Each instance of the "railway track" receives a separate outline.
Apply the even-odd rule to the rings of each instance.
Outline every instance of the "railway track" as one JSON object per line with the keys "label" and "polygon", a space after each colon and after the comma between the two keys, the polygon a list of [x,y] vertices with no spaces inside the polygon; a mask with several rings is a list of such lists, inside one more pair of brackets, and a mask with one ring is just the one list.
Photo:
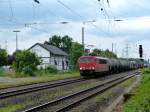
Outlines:
{"label": "railway track", "polygon": [[[3,89],[5,90],[0,90],[0,99],[3,99],[11,97],[18,95],[26,94],[27,93],[34,92],[46,89],[50,89],[52,88],[64,86],[66,85],[75,83],[80,82],[87,80],[87,79],[80,78],[76,78],[74,79],[63,80],[57,81],[51,81],[43,83],[33,84],[25,86],[18,86],[13,88]],[[103,78],[105,79],[106,78],[114,76],[115,75],[109,75],[105,77],[104,77],[100,78],[103,80]]]}
{"label": "railway track", "polygon": [[58,99],[53,100],[49,102],[36,106],[35,106],[31,108],[29,108],[21,112],[41,112],[43,110],[45,112],[47,109],[48,111],[49,112],[63,112],[70,109],[79,104],[83,101],[84,101],[96,95],[100,94],[116,85],[121,83],[130,78],[133,77],[138,74],[138,72],[136,73],[129,74],[126,76],[121,76],[107,80],[106,80],[103,82],[102,82],[98,85],[94,87],[84,90],[78,92],[65,96],[62,97]]}
{"label": "railway track", "polygon": [[46,89],[53,88],[66,85],[78,82],[85,81],[86,79],[81,78],[78,78],[74,79],[67,80],[61,81],[59,81],[55,83],[47,82],[49,83],[40,84],[36,84],[36,86],[32,86],[32,84],[30,87],[20,88],[22,89],[17,89],[2,91],[0,93],[0,99],[2,99],[15,96],[18,95],[24,94],[27,93],[34,92]]}

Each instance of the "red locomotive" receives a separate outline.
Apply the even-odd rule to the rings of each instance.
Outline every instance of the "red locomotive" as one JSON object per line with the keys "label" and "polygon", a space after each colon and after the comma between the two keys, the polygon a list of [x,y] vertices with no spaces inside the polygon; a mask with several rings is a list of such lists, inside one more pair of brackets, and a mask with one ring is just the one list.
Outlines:
{"label": "red locomotive", "polygon": [[139,59],[131,59],[133,60],[127,59],[112,59],[106,58],[95,56],[81,56],[78,61],[79,63],[80,74],[83,76],[87,76],[99,73],[116,73],[125,71],[129,70],[136,69],[143,67],[143,64],[141,60]]}
{"label": "red locomotive", "polygon": [[108,72],[109,70],[109,66],[108,59],[107,58],[103,58],[94,56],[83,56],[79,58],[79,63],[80,71],[81,75],[90,74],[101,72]]}

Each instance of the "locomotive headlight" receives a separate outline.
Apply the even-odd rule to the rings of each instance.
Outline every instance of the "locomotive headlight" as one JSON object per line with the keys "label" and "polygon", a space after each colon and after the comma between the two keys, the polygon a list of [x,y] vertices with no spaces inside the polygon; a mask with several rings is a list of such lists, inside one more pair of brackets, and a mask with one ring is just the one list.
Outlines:
{"label": "locomotive headlight", "polygon": [[82,67],[80,67],[80,70],[82,70]]}
{"label": "locomotive headlight", "polygon": [[93,70],[96,68],[92,67]]}

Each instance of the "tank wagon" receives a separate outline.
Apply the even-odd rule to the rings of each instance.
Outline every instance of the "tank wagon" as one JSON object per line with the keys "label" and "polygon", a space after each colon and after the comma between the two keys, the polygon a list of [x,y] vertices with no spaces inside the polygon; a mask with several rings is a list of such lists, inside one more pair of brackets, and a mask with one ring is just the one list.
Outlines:
{"label": "tank wagon", "polygon": [[143,61],[139,59],[112,59],[106,58],[95,56],[81,56],[78,61],[79,65],[80,72],[81,76],[91,76],[102,73],[117,73],[126,71],[140,68],[144,67]]}

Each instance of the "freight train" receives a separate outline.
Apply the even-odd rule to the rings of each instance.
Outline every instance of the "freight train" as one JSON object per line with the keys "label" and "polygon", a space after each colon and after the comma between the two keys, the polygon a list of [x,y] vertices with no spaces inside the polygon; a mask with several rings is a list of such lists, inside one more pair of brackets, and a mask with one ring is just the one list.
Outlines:
{"label": "freight train", "polygon": [[81,56],[78,61],[79,65],[80,73],[81,76],[91,76],[103,73],[110,73],[108,74],[115,73],[123,72],[125,71],[137,69],[141,68],[145,66],[143,62],[145,62],[141,59],[113,59],[106,58],[95,56]]}

